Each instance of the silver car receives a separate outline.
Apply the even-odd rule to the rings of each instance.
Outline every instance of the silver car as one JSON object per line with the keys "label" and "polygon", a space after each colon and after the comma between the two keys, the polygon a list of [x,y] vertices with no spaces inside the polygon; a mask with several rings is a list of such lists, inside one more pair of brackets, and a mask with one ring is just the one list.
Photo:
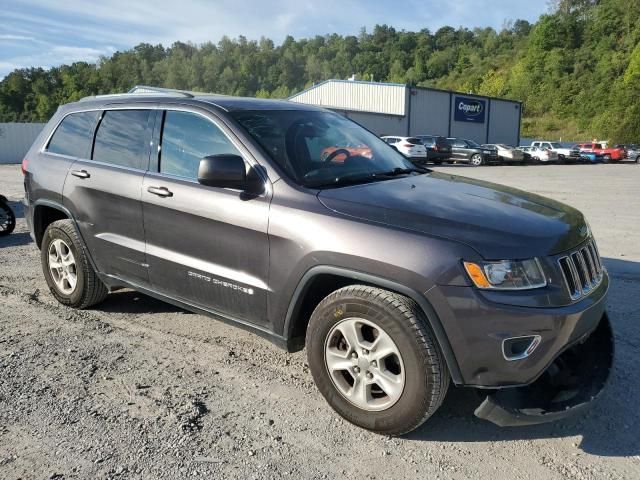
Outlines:
{"label": "silver car", "polygon": [[525,159],[524,153],[512,146],[504,144],[484,144],[483,147],[495,149],[498,151],[498,154],[503,163],[523,163]]}

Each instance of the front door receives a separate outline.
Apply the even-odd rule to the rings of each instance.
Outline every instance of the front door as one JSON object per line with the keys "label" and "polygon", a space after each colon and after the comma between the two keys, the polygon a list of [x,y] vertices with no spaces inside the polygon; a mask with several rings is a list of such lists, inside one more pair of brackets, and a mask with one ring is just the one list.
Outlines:
{"label": "front door", "polygon": [[266,310],[269,255],[267,229],[270,197],[266,196],[248,197],[236,190],[203,186],[196,181],[200,158],[216,154],[234,154],[249,158],[249,153],[236,141],[232,141],[221,124],[204,112],[168,110],[163,115],[163,122],[157,166],[145,176],[142,192],[147,257],[151,282],[156,290],[176,299],[238,321],[261,325],[266,324]]}
{"label": "front door", "polygon": [[452,149],[451,158],[458,160],[462,160],[467,158],[467,145],[465,141],[459,139],[455,139],[457,140],[452,141]]}
{"label": "front door", "polygon": [[148,278],[144,247],[144,235],[141,200],[141,188],[149,157],[149,145],[155,114],[152,110],[129,109],[103,111],[99,119],[94,143],[86,159],[77,159],[72,165],[66,178],[63,195],[65,204],[73,213],[82,236],[99,272],[119,277],[127,281],[143,286],[147,284]]}

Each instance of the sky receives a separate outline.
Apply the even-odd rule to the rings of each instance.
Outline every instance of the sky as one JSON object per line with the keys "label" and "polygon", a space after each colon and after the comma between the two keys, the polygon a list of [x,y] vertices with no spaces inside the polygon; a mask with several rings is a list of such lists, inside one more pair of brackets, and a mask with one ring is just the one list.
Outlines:
{"label": "sky", "polygon": [[200,43],[209,41],[216,42],[225,35],[233,38],[242,35],[250,39],[271,38],[278,44],[288,35],[298,38],[334,33],[345,35],[357,34],[363,26],[371,31],[375,24],[388,24],[399,30],[417,31],[424,28],[434,31],[445,25],[470,28],[491,26],[499,30],[506,21],[520,18],[533,22],[548,9],[546,0],[251,0],[156,0],[152,1],[108,0],[0,0],[0,79],[16,68],[35,67],[48,67],[80,61],[95,62],[102,55],[109,56],[116,51],[128,49],[143,42],[168,46],[177,41]]}

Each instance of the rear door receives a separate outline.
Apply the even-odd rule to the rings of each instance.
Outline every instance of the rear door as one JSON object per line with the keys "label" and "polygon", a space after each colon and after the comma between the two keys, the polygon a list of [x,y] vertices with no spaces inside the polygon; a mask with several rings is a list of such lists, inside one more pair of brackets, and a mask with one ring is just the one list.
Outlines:
{"label": "rear door", "polygon": [[186,109],[182,110],[168,110],[163,113],[159,152],[154,166],[145,177],[142,192],[147,257],[151,282],[155,290],[176,299],[238,321],[259,325],[267,323],[266,311],[269,253],[267,230],[270,196],[249,197],[237,190],[204,186],[197,182],[198,162],[205,156],[219,154],[235,154],[244,157],[249,171],[250,154],[221,121],[204,111]]}
{"label": "rear door", "polygon": [[99,118],[89,159],[79,159],[71,166],[64,188],[64,203],[76,217],[80,232],[90,252],[98,270],[103,273],[117,276],[135,284],[145,285],[149,281],[145,256],[143,220],[140,199],[143,177],[148,165],[149,147],[155,111],[147,109],[115,109],[98,112]]}

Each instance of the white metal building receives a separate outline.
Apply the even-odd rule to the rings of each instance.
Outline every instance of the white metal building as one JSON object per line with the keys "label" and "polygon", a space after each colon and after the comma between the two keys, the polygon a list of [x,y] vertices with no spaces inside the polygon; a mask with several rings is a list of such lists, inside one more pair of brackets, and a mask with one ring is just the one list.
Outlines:
{"label": "white metal building", "polygon": [[25,155],[45,125],[44,123],[0,123],[0,164],[4,164],[21,163]]}
{"label": "white metal building", "polygon": [[290,97],[290,101],[320,106],[339,112],[361,124],[378,135],[410,136],[415,135],[440,135],[446,137],[460,137],[474,140],[479,143],[503,143],[519,146],[522,102],[423,87],[414,87],[403,84],[383,83],[343,80],[327,80]]}

